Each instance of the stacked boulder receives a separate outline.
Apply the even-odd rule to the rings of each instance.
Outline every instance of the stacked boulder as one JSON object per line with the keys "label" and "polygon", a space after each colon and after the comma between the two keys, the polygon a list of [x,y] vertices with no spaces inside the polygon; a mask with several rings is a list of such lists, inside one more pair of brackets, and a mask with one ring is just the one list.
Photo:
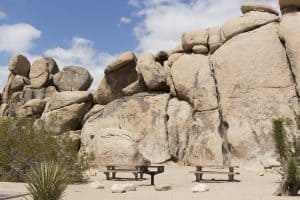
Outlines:
{"label": "stacked boulder", "polygon": [[44,128],[56,136],[68,131],[76,131],[76,140],[81,139],[81,151],[94,152],[97,165],[116,164],[128,164],[163,163],[171,160],[185,165],[208,164],[236,164],[258,169],[279,163],[272,134],[272,120],[278,118],[287,119],[286,133],[292,144],[293,140],[300,137],[298,126],[299,121],[300,67],[300,45],[298,24],[300,23],[299,4],[297,0],[280,0],[280,5],[283,15],[281,19],[278,11],[269,5],[257,2],[246,2],[241,6],[242,15],[229,20],[219,26],[187,32],[182,35],[182,41],[176,48],[166,51],[160,51],[154,55],[146,52],[138,56],[129,51],[122,54],[106,67],[104,77],[95,95],[87,91],[92,81],[92,77],[84,68],[72,66],[59,71],[55,61],[50,58],[42,58],[31,65],[25,57],[19,55],[13,58],[10,65],[11,74],[3,91],[1,109],[2,115],[10,115],[10,100],[18,97],[17,114],[21,116],[37,116],[36,126]]}

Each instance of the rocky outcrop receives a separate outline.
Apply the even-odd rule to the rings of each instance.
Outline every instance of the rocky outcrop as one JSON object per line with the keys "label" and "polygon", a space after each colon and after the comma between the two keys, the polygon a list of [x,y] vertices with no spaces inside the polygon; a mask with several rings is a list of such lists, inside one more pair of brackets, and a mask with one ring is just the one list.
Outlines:
{"label": "rocky outcrop", "polygon": [[276,9],[263,3],[251,2],[244,3],[241,8],[243,15],[229,20],[222,25],[205,29],[197,29],[184,33],[178,46],[173,49],[159,51],[155,54],[143,53],[137,58],[133,52],[126,52],[122,54],[106,67],[103,79],[96,92],[87,91],[92,83],[92,77],[88,71],[80,67],[66,67],[60,72],[54,59],[45,57],[37,60],[31,66],[26,57],[17,54],[10,62],[10,73],[1,96],[0,116],[29,116],[36,119],[35,126],[55,135],[68,136],[74,143],[74,149],[95,154],[97,165],[118,164],[136,165],[171,161],[186,165],[213,164],[231,164],[258,170],[278,163],[278,157],[273,138],[272,121],[279,118],[285,119],[289,148],[293,151],[293,145],[299,138],[300,58],[299,24],[300,20],[298,0],[281,0],[280,4],[283,15],[279,16]]}
{"label": "rocky outcrop", "polygon": [[[138,146],[139,151],[144,158],[151,161],[153,163],[163,163],[171,158],[168,146],[168,138],[166,126],[166,110],[170,96],[167,94],[160,95],[141,93],[130,97],[126,97],[112,102],[107,105],[97,113],[88,118],[83,126],[82,133],[83,145],[88,144],[91,137],[91,135],[101,135],[103,130],[103,129],[110,128],[125,130],[130,132],[135,133],[135,140]],[[102,158],[101,155],[97,155],[98,159]],[[143,123],[140,123],[142,119]]]}
{"label": "rocky outcrop", "polygon": [[180,57],[173,65],[171,69],[172,76],[174,84],[178,97],[182,99],[186,100],[193,105],[194,109],[198,111],[212,110],[217,108],[217,102],[215,86],[213,78],[211,75],[211,73],[208,56],[200,55],[191,55],[187,54]]}
{"label": "rocky outcrop", "polygon": [[28,77],[30,69],[30,63],[28,59],[25,56],[21,55],[14,55],[16,56],[12,57],[9,63],[9,70],[15,75],[20,75],[26,77]]}
{"label": "rocky outcrop", "polygon": [[126,52],[121,55],[114,61],[105,69],[105,76],[102,81],[98,88],[97,93],[97,103],[105,105],[114,100],[122,97],[144,91],[145,89],[143,82],[141,78],[138,74],[135,68],[136,66],[136,59],[135,55],[131,52]]}
{"label": "rocky outcrop", "polygon": [[147,87],[151,90],[158,91],[168,91],[169,89],[164,71],[162,65],[158,62],[155,61],[154,56],[150,53],[144,53],[139,57],[138,62],[136,68],[138,72],[143,78]]}
{"label": "rocky outcrop", "polygon": [[221,29],[221,34],[223,41],[224,41],[228,40],[237,35],[257,28],[263,25],[274,22],[279,20],[279,17],[276,15],[264,12],[257,12],[253,11],[248,13],[247,12],[244,16],[234,18],[224,23]]}
{"label": "rocky outcrop", "polygon": [[[294,120],[295,116],[293,109],[295,107],[296,97],[295,88],[291,76],[285,50],[280,42],[278,34],[278,23],[273,23],[250,32],[243,34],[237,36],[225,44],[219,49],[215,53],[212,58],[212,63],[218,85],[218,90],[220,94],[220,102],[223,118],[227,125],[226,129],[228,139],[231,149],[231,161],[240,163],[254,160],[258,160],[261,165],[268,165],[276,163],[277,154],[275,152],[274,142],[272,136],[272,120],[279,117]],[[295,132],[294,127],[289,127],[291,133]]]}
{"label": "rocky outcrop", "polygon": [[294,13],[288,13],[284,14],[280,23],[279,29],[280,37],[284,44],[286,48],[286,53],[288,57],[291,66],[290,66],[294,76],[297,86],[298,94],[300,94],[300,36],[299,38],[300,31],[300,27],[298,26],[300,22],[300,12],[296,12]]}
{"label": "rocky outcrop", "polygon": [[267,12],[272,14],[279,15],[279,12],[274,8],[268,4],[260,2],[246,2],[242,4],[241,9],[242,13],[245,14],[249,12],[254,11]]}
{"label": "rocky outcrop", "polygon": [[89,72],[85,68],[77,66],[71,66],[67,67],[64,67],[62,71],[54,75],[53,80],[54,84],[58,89],[60,91],[83,91],[88,90],[91,85],[93,81],[93,79]]}

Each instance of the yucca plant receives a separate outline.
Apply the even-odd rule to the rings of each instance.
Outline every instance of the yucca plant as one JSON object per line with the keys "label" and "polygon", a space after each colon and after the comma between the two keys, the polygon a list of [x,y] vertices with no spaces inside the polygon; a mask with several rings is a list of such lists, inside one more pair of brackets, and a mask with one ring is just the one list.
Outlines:
{"label": "yucca plant", "polygon": [[66,169],[60,165],[54,162],[45,162],[31,169],[26,178],[28,184],[27,188],[30,194],[31,200],[58,200],[62,199],[65,190],[70,182],[70,178]]}
{"label": "yucca plant", "polygon": [[282,165],[284,162],[287,158],[288,151],[287,150],[284,125],[284,120],[280,119],[277,119],[273,120],[273,132],[276,145],[277,150],[279,154],[281,161]]}

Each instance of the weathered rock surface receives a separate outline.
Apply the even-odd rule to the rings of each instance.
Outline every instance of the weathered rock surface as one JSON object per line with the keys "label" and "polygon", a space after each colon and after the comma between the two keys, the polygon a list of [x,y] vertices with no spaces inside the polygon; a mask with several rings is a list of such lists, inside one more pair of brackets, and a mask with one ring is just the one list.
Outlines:
{"label": "weathered rock surface", "polygon": [[299,38],[300,30],[299,24],[300,22],[300,12],[296,12],[294,13],[288,13],[283,16],[281,21],[280,24],[279,29],[280,37],[284,43],[286,48],[286,52],[294,74],[298,92],[300,95],[300,36]]}
{"label": "weathered rock surface", "polygon": [[208,43],[209,45],[209,49],[211,53],[214,53],[222,44],[221,32],[221,28],[219,27],[212,27],[214,28],[210,28],[208,29],[209,37]]}
{"label": "weathered rock surface", "polygon": [[137,59],[134,53],[130,51],[129,51],[120,55],[117,59],[107,66],[105,70],[105,74],[107,74],[117,70],[128,65],[136,64],[136,61]]}
{"label": "weathered rock surface", "polygon": [[[278,37],[278,23],[273,23],[250,32],[238,36],[229,41],[216,51],[212,58],[212,64],[214,68],[220,94],[220,102],[224,121],[228,122],[227,137],[232,149],[231,154],[231,162],[248,163],[248,166],[258,167],[261,165],[268,165],[276,163],[275,147],[272,135],[272,120],[279,117],[291,119],[293,122],[295,116],[293,111],[294,103],[296,99],[295,87],[291,77],[285,51]],[[295,132],[294,127],[287,127],[288,132]]]}
{"label": "weathered rock surface", "polygon": [[188,51],[192,50],[192,48],[196,45],[202,45],[207,46],[208,44],[208,30],[206,29],[202,29],[200,30],[192,31],[184,33],[182,36],[182,49],[183,47],[184,51]]}
{"label": "weathered rock surface", "polygon": [[42,112],[43,113],[46,103],[46,101],[41,99],[33,99],[31,100],[30,100],[23,105],[18,112],[17,115],[21,117],[26,117],[41,116]]}
{"label": "weathered rock surface", "polygon": [[207,185],[205,184],[199,184],[197,185],[192,188],[192,192],[194,193],[201,192],[205,192],[209,191],[209,189]]}
{"label": "weathered rock surface", "polygon": [[54,75],[53,80],[54,84],[58,89],[60,91],[84,91],[88,89],[91,85],[93,81],[93,79],[89,72],[84,68],[83,67],[75,66],[71,66],[63,68],[63,70],[58,73]]}
{"label": "weathered rock surface", "polygon": [[287,12],[290,11],[299,11],[300,9],[300,2],[297,0],[279,0],[280,7],[282,12],[285,13],[287,10]]}
{"label": "weathered rock surface", "polygon": [[192,50],[194,53],[201,54],[207,54],[209,51],[207,46],[201,45],[196,45],[194,46],[193,46]]}
{"label": "weathered rock surface", "polygon": [[26,102],[32,99],[41,99],[45,98],[45,94],[46,90],[45,88],[35,89],[34,89],[30,87],[25,86],[22,93],[22,99],[25,103]]}
{"label": "weathered rock surface", "polygon": [[155,185],[155,190],[158,191],[167,191],[172,190],[172,186],[168,184],[157,184],[159,185]]}
{"label": "weathered rock surface", "polygon": [[212,78],[211,73],[208,56],[200,55],[190,55],[186,54],[179,58],[172,66],[171,71],[175,88],[178,96],[182,99],[188,100],[193,106],[196,110],[201,111],[215,109],[217,106],[217,102],[215,85],[213,77]]}
{"label": "weathered rock surface", "polygon": [[183,55],[185,54],[182,53],[174,53],[176,54],[171,54],[168,59],[168,64],[170,67]]}
{"label": "weathered rock surface", "polygon": [[268,4],[261,2],[244,2],[241,7],[241,10],[243,14],[245,14],[249,12],[254,11],[267,12],[272,14],[279,15],[279,12],[269,4]]}
{"label": "weathered rock surface", "polygon": [[[130,97],[126,97],[112,102],[106,105],[104,109],[100,109],[88,118],[85,123],[82,130],[82,137],[83,145],[88,146],[92,134],[98,140],[108,145],[110,143],[104,142],[110,138],[102,137],[103,129],[112,128],[121,132],[127,131],[135,134],[135,140],[129,141],[130,138],[125,135],[120,134],[119,138],[127,139],[134,147],[134,143],[138,146],[138,150],[145,159],[149,160],[153,163],[162,163],[171,158],[169,151],[166,128],[166,110],[170,96],[166,94],[159,95],[142,93]],[[102,162],[110,157],[113,158],[113,152],[107,152],[105,159],[101,158],[105,154],[98,154],[97,161]],[[134,160],[134,157],[126,157],[126,159]],[[118,141],[114,141],[109,142],[112,144]],[[115,146],[111,146],[110,148],[115,148]],[[144,123],[140,123],[142,119]]]}
{"label": "weathered rock surface", "polygon": [[278,16],[273,14],[261,12],[256,12],[252,11],[240,17],[236,17],[224,23],[221,29],[221,34],[223,42],[224,41],[228,40],[237,35],[245,32],[250,31],[263,25],[274,22],[279,20]]}
{"label": "weathered rock surface", "polygon": [[[29,75],[30,81],[30,87],[33,88],[39,89],[43,87],[48,85],[49,83],[50,78],[50,74],[58,73],[56,72],[58,71],[57,64],[56,67],[54,67],[56,63],[55,62],[56,61],[49,59],[51,58],[40,58],[32,63],[32,64]],[[53,62],[55,63],[54,65]]]}
{"label": "weathered rock surface", "polygon": [[125,193],[126,192],[126,188],[124,184],[114,184],[111,188],[112,193]]}
{"label": "weathered rock surface", "polygon": [[102,183],[98,181],[93,181],[95,182],[92,182],[88,185],[93,189],[104,189],[105,188],[103,184]]}
{"label": "weathered rock surface", "polygon": [[30,83],[29,79],[25,77],[19,75],[15,75],[17,76],[14,76],[11,86],[10,90],[13,94],[13,92],[22,91],[25,85],[29,85]]}
{"label": "weathered rock surface", "polygon": [[138,58],[137,70],[141,75],[142,76],[144,81],[148,88],[152,90],[167,91],[169,88],[167,84],[166,77],[163,68],[159,63],[155,62],[154,56],[150,53],[144,53]]}
{"label": "weathered rock surface", "polygon": [[19,75],[23,76],[28,77],[28,76],[30,69],[30,63],[28,59],[25,56],[21,55],[18,54],[11,58],[10,62],[9,63],[9,70],[15,75]]}
{"label": "weathered rock surface", "polygon": [[123,54],[115,61],[107,67],[106,74],[98,88],[96,98],[97,103],[105,105],[114,100],[119,98],[139,92],[144,89],[142,86],[141,80],[137,73],[136,68],[135,70],[136,64],[136,59],[133,53],[129,52]]}

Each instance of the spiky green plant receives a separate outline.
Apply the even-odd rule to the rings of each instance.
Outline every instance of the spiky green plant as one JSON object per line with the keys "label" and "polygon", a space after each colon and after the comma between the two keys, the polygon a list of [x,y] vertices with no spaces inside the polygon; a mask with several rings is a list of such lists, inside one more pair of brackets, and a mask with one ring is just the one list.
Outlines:
{"label": "spiky green plant", "polygon": [[287,150],[284,125],[284,120],[280,119],[277,119],[273,120],[273,132],[276,145],[277,150],[280,156],[282,162],[287,159]]}
{"label": "spiky green plant", "polygon": [[46,162],[39,165],[31,169],[31,170],[28,174],[26,179],[28,184],[27,188],[30,194],[30,197],[34,200],[58,200],[62,199],[63,194],[70,180],[67,170],[59,164],[52,162]]}
{"label": "spiky green plant", "polygon": [[296,160],[293,158],[291,157],[287,160],[285,169],[286,171],[286,175],[288,183],[292,183],[291,184],[298,182],[296,181],[300,181],[300,176],[299,171]]}

